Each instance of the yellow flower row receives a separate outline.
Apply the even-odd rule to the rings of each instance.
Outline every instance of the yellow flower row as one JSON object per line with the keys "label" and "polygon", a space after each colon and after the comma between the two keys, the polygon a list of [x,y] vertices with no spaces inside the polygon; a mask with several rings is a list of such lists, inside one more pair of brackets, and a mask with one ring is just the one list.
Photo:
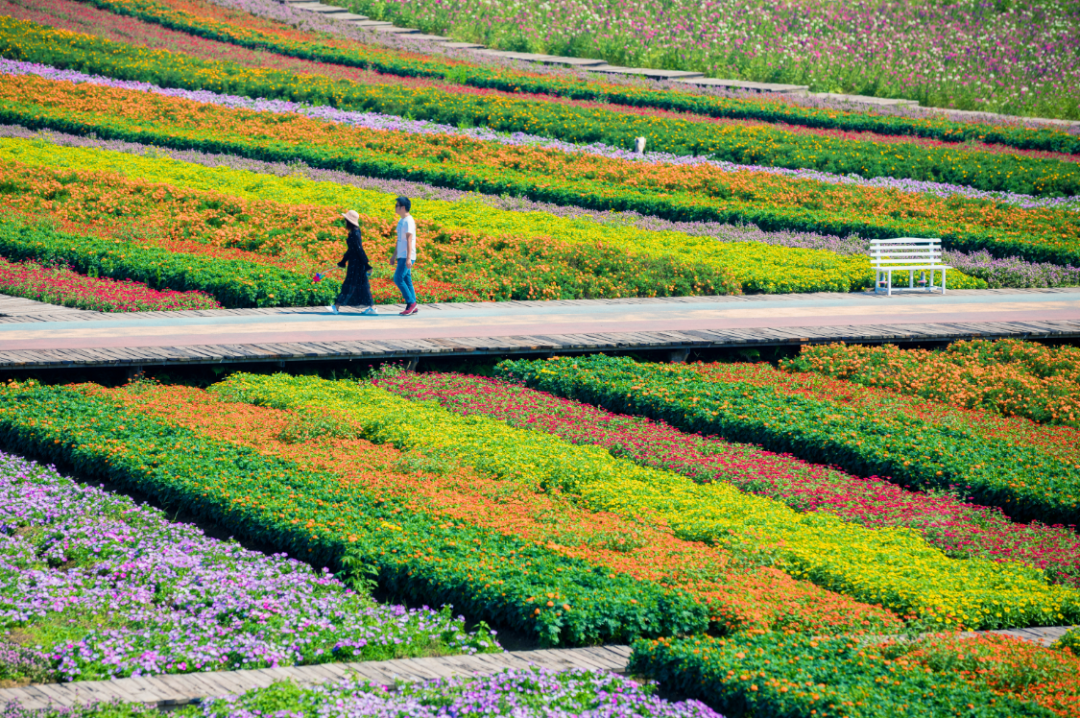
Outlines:
{"label": "yellow flower row", "polygon": [[725,483],[699,484],[676,473],[643,467],[613,456],[599,447],[574,445],[550,435],[513,428],[500,421],[477,416],[461,417],[431,403],[412,403],[370,384],[328,381],[307,377],[237,375],[212,389],[230,398],[297,410],[312,405],[337,414],[360,427],[366,439],[450,455],[502,479],[517,482],[537,491],[566,491],[594,510],[609,511],[662,527],[683,539],[700,541],[749,554],[752,561],[772,560],[789,575],[940,625],[982,628],[1053,623],[1080,619],[1080,590],[1048,584],[1043,571],[1013,563],[998,563],[981,559],[953,559],[926,543],[916,532],[904,528],[868,529],[824,512],[800,513],[772,499],[745,494]]}

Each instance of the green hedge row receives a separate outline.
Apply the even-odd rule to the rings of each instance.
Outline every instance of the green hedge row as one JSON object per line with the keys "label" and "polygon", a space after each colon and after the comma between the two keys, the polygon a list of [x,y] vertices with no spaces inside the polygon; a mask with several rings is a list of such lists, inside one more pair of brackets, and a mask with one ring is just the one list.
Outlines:
{"label": "green hedge row", "polygon": [[[107,480],[150,496],[167,507],[180,507],[245,539],[284,550],[317,565],[340,567],[346,554],[377,570],[380,585],[396,598],[439,605],[449,603],[472,618],[521,631],[550,645],[581,645],[704,631],[709,624],[705,609],[685,593],[585,563],[503,535],[413,511],[401,499],[352,487],[344,492],[338,475],[321,472],[139,414],[135,409],[67,387],[48,387],[27,383],[0,387],[0,445],[7,449],[73,468],[86,478]],[[555,594],[560,604],[549,608],[545,597]]]}
{"label": "green hedge row", "polygon": [[210,294],[222,305],[229,308],[326,305],[333,301],[340,290],[340,283],[330,280],[315,284],[310,277],[278,268],[245,261],[176,253],[167,249],[63,231],[44,221],[30,221],[17,216],[0,213],[0,256],[13,260],[31,259],[41,262],[67,264],[80,273],[142,282],[154,288],[180,291],[199,290]]}
{"label": "green hedge row", "polygon": [[[682,193],[667,195],[604,181],[533,174],[527,171],[477,165],[464,166],[359,147],[346,150],[292,142],[284,139],[254,139],[225,131],[211,132],[172,127],[150,120],[129,120],[102,113],[81,113],[24,102],[1,100],[0,122],[36,129],[49,129],[81,135],[90,135],[185,150],[190,149],[275,162],[302,160],[312,167],[349,172],[356,175],[409,180],[494,195],[507,194],[560,204],[601,210],[632,211],[679,221],[712,221],[735,224],[750,223],[769,231],[803,231],[839,235],[857,234],[867,238],[886,238],[916,234],[941,237],[946,248],[969,249],[984,248],[999,256],[1019,255],[1034,261],[1080,264],[1080,249],[1056,237],[1028,236],[1015,240],[985,232],[951,231],[934,224],[878,217],[873,220],[821,218],[814,209],[747,206],[734,199],[703,200],[698,194]],[[817,291],[838,291],[831,285]]]}
{"label": "green hedge row", "polygon": [[190,15],[150,0],[81,0],[99,8],[137,18],[183,32],[252,49],[270,51],[299,58],[361,68],[398,76],[433,78],[474,87],[517,93],[545,94],[575,99],[603,101],[638,107],[648,107],[720,117],[761,120],[851,131],[870,131],[892,135],[911,135],[951,142],[978,141],[999,143],[1021,148],[1080,153],[1080,138],[1061,131],[1028,129],[1024,127],[970,124],[939,119],[921,119],[805,107],[780,101],[723,98],[666,90],[658,90],[557,77],[540,77],[533,74],[400,53],[382,48],[353,44],[348,50],[313,41],[287,41],[273,35]]}
{"label": "green hedge row", "polygon": [[1056,714],[1043,707],[972,686],[956,671],[935,672],[919,664],[886,658],[850,638],[817,639],[799,634],[774,633],[726,639],[699,637],[635,642],[628,671],[657,681],[662,691],[673,697],[699,699],[729,718],[892,718],[907,716],[923,718],[1020,718],[1025,716],[1051,718]]}
{"label": "green hedge row", "polygon": [[62,33],[25,22],[8,20],[0,24],[6,31],[0,41],[0,55],[127,80],[137,80],[165,86],[332,105],[339,108],[408,116],[453,125],[479,125],[506,132],[525,132],[583,144],[598,142],[629,148],[635,136],[647,136],[650,149],[682,155],[700,155],[744,165],[761,165],[873,177],[908,178],[1026,194],[1055,196],[1080,194],[1080,164],[1012,154],[982,153],[943,147],[876,142],[793,133],[779,128],[723,126],[668,117],[655,117],[527,99],[515,100],[446,92],[437,88],[418,88],[389,85],[367,85],[315,76],[298,77],[288,72],[259,70],[162,51],[152,51],[90,36]]}
{"label": "green hedge row", "polygon": [[[600,356],[500,363],[497,371],[504,378],[568,398],[603,406],[607,410],[647,416],[686,431],[757,444],[769,450],[792,454],[804,460],[836,466],[859,476],[882,476],[898,484],[925,489],[959,488],[981,505],[1001,507],[1013,520],[1037,520],[1047,523],[1080,524],[1080,466],[1071,466],[1030,446],[1013,445],[976,434],[964,428],[940,424],[885,409],[872,415],[858,408],[783,391],[774,386],[728,376],[715,380],[687,365],[644,364],[628,359]],[[772,370],[779,385],[785,376],[777,370]]]}

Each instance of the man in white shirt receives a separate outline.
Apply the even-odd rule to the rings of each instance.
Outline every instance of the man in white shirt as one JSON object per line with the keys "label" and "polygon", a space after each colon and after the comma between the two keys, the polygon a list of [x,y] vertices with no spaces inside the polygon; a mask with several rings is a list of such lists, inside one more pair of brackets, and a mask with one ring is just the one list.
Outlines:
{"label": "man in white shirt", "polygon": [[411,269],[416,259],[416,222],[410,215],[411,203],[409,198],[400,195],[396,200],[395,210],[399,218],[397,230],[396,267],[393,281],[402,293],[407,307],[400,314],[404,316],[415,315],[418,311],[416,296],[412,281]]}

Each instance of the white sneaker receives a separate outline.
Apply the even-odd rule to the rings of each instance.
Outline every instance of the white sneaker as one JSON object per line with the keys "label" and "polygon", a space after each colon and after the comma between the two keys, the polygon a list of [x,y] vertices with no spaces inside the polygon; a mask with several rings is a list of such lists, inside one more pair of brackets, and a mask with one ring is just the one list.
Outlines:
{"label": "white sneaker", "polygon": [[339,312],[336,306],[330,305],[326,307],[326,309],[335,315],[339,313]]}
{"label": "white sneaker", "polygon": [[362,312],[361,311],[361,315],[368,316],[373,316],[378,314],[377,310],[375,306],[370,306]]}

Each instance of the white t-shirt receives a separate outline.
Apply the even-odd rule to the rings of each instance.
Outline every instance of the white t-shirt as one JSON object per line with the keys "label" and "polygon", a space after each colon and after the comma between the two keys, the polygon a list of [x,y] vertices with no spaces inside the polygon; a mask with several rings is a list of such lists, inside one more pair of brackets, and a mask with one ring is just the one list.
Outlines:
{"label": "white t-shirt", "polygon": [[407,258],[415,263],[416,257],[415,240],[414,243],[410,254],[409,251],[407,235],[412,233],[415,239],[416,231],[416,224],[414,219],[410,215],[400,219],[397,225],[397,233],[398,235],[396,257],[400,259]]}

